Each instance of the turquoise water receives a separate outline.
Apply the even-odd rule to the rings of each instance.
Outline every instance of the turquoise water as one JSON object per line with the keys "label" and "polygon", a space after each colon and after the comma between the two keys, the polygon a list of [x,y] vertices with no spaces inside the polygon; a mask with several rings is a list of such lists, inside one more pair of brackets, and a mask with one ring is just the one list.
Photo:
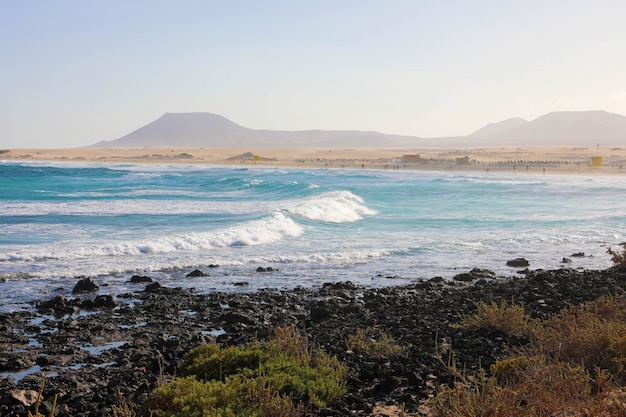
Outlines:
{"label": "turquoise water", "polygon": [[[350,280],[358,284],[378,286],[407,283],[436,276],[448,278],[476,267],[491,269],[504,277],[516,274],[505,262],[515,257],[526,257],[534,268],[562,268],[562,259],[580,251],[587,256],[572,258],[571,268],[604,268],[611,265],[605,247],[626,241],[626,176],[547,176],[523,174],[272,168],[163,165],[3,162],[0,166],[0,300],[4,310],[23,308],[22,302],[70,291],[79,276],[92,277],[111,293],[142,289],[127,283],[132,274],[148,274],[168,286],[194,287],[199,291],[249,291],[261,288],[285,288],[320,285],[327,281]],[[184,276],[193,269],[202,269],[211,276],[191,279]],[[256,273],[257,266],[279,269],[271,273]]]}

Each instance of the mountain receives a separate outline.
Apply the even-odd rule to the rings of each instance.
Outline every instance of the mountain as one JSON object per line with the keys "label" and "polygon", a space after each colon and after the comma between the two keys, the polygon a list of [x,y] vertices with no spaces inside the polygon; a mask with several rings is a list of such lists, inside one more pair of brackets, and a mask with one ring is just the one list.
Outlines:
{"label": "mountain", "polygon": [[[521,123],[521,119],[509,119],[498,124],[489,125],[467,137],[469,146],[497,146],[505,144],[531,146],[545,145],[550,146],[594,146],[598,144],[609,145],[626,145],[626,117],[621,115],[604,111],[560,111],[546,114],[529,122]],[[520,123],[515,127],[515,122],[509,121],[516,120]],[[504,126],[510,126],[504,130]]]}
{"label": "mountain", "polygon": [[495,123],[491,123],[476,131],[467,136],[487,136],[501,133],[524,125],[530,123],[524,119],[520,118],[512,118],[499,122]]}
{"label": "mountain", "polygon": [[215,142],[215,146],[229,143],[235,145],[241,141],[257,140],[262,134],[257,131],[243,127],[221,116],[209,113],[166,113],[158,119],[116,140],[98,142],[94,147],[107,147],[134,148],[179,146],[188,147],[211,146],[211,139]]}
{"label": "mountain", "polygon": [[564,111],[549,113],[531,121],[518,118],[513,118],[490,124],[466,136],[443,138],[425,138],[379,133],[381,132],[349,130],[344,131],[328,130],[283,131],[251,129],[241,126],[219,115],[208,113],[167,113],[151,123],[115,140],[98,142],[90,147],[97,148],[201,147],[257,147],[261,148],[278,147],[373,148],[428,147],[523,146],[594,146],[599,143],[605,146],[626,145],[626,116],[602,111]]}
{"label": "mountain", "polygon": [[138,148],[175,146],[180,147],[322,147],[335,148],[395,146],[401,143],[417,142],[421,138],[362,131],[329,131],[323,130],[289,131],[256,130],[243,127],[219,115],[208,113],[166,113],[158,119],[120,138],[110,141],[102,141],[91,146],[95,148]]}

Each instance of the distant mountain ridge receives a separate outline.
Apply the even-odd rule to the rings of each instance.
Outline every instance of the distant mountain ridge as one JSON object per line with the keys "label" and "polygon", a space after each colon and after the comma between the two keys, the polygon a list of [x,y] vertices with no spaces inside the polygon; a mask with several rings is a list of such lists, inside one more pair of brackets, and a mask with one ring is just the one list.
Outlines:
{"label": "distant mountain ridge", "polygon": [[491,123],[476,131],[467,136],[487,136],[496,134],[500,134],[507,131],[524,125],[530,123],[526,120],[521,118],[512,118],[501,121],[502,122]]}
{"label": "distant mountain ridge", "polygon": [[536,146],[541,145],[561,145],[592,146],[596,144],[611,145],[626,145],[626,117],[621,115],[604,111],[563,111],[548,113],[530,122],[522,123],[523,119],[508,119],[516,121],[507,129],[499,129],[495,131],[488,131],[488,126],[469,136],[468,138],[477,138],[482,144],[496,146],[503,143],[509,143],[516,145]]}
{"label": "distant mountain ridge", "polygon": [[140,148],[177,146],[178,147],[291,147],[347,147],[358,146],[362,147],[393,146],[404,141],[410,141],[415,138],[407,136],[383,134],[378,132],[358,131],[329,131],[323,130],[289,131],[257,130],[247,128],[239,125],[219,115],[208,113],[167,113],[151,123],[115,140],[98,142],[90,147],[97,148]]}
{"label": "distant mountain ridge", "polygon": [[605,146],[626,145],[626,116],[602,111],[565,111],[549,113],[531,121],[518,118],[513,118],[490,124],[466,136],[457,137],[429,138],[388,134],[371,131],[345,130],[315,130],[293,131],[257,130],[241,126],[219,115],[210,113],[167,113],[151,123],[115,140],[97,142],[92,148],[219,147],[271,147],[382,148],[431,146],[442,147],[451,146],[462,147],[495,146],[594,146],[598,143]]}

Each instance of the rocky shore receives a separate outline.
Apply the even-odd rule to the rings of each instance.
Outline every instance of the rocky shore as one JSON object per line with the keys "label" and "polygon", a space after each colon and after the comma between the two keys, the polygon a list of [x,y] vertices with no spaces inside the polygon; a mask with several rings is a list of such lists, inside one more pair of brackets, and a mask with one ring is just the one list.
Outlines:
{"label": "rocky shore", "polygon": [[[505,354],[510,346],[525,342],[492,332],[459,329],[452,326],[474,312],[479,301],[504,300],[522,303],[531,316],[545,318],[568,306],[595,299],[602,295],[620,293],[626,286],[626,274],[611,269],[602,271],[563,269],[552,271],[523,271],[518,278],[493,278],[489,271],[474,270],[451,281],[435,278],[407,286],[376,289],[358,287],[349,282],[329,283],[318,289],[299,288],[289,291],[267,290],[246,294],[215,293],[204,295],[181,289],[163,287],[146,277],[140,291],[115,296],[99,295],[97,291],[37,301],[32,311],[0,314],[0,416],[27,415],[44,379],[43,399],[39,411],[47,416],[56,395],[56,415],[79,416],[113,416],[112,407],[121,403],[140,405],[156,386],[176,376],[177,367],[186,352],[203,342],[215,341],[225,346],[266,338],[273,327],[293,324],[313,342],[346,363],[351,370],[347,395],[315,413],[320,416],[345,416],[396,415],[401,408],[407,415],[420,415],[423,400],[435,394],[438,386],[452,381],[454,377],[439,360],[450,348],[454,351],[457,362],[470,372],[481,366],[486,367]],[[346,349],[347,336],[367,327],[377,327],[409,350],[397,357],[364,356]]]}

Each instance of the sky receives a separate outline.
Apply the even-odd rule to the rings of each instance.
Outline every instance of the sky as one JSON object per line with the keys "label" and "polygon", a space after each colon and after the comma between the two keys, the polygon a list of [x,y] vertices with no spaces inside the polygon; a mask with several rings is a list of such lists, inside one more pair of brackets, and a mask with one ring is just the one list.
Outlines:
{"label": "sky", "polygon": [[423,137],[463,136],[488,124],[517,116],[529,121],[554,110],[603,110],[626,115],[626,0],[298,0],[93,0],[0,0],[0,149],[86,147],[102,140],[114,140],[147,124],[168,112],[208,112],[218,114],[248,128],[280,130],[366,130]]}

